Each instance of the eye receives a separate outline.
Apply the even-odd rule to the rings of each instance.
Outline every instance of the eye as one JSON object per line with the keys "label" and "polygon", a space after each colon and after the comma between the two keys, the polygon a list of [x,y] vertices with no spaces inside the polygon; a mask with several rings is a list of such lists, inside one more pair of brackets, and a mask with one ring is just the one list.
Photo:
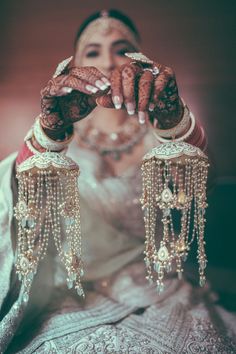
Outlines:
{"label": "eye", "polygon": [[89,58],[97,57],[99,54],[99,52],[97,51],[88,51],[90,52],[86,53],[86,57]]}
{"label": "eye", "polygon": [[130,51],[130,50],[126,48],[122,48],[122,49],[116,51],[116,54],[120,56],[124,56],[124,54]]}

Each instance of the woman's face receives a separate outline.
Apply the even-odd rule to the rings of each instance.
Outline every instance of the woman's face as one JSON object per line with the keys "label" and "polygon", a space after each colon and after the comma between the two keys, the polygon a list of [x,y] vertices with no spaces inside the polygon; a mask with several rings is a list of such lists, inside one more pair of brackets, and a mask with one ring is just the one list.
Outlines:
{"label": "woman's face", "polygon": [[88,42],[85,46],[79,58],[78,55],[78,50],[76,51],[75,56],[75,65],[80,66],[95,66],[99,70],[106,76],[109,77],[112,70],[116,67],[126,63],[130,63],[130,59],[123,54],[127,52],[132,52],[137,51],[122,35],[118,30],[113,30],[107,34],[103,34],[98,32],[93,34],[90,38]]}

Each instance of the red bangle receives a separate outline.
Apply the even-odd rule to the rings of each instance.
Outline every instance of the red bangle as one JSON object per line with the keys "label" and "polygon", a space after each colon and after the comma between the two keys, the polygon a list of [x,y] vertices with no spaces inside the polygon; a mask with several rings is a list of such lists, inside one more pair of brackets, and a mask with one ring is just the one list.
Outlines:
{"label": "red bangle", "polygon": [[25,142],[22,147],[17,156],[16,161],[16,165],[19,165],[20,164],[30,157],[34,155],[34,154],[29,148],[26,143],[27,142]]}

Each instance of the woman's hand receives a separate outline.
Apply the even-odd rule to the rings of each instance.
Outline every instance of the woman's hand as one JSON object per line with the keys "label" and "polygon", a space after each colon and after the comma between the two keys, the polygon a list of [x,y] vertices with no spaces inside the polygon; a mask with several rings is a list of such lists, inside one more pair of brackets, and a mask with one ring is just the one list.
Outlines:
{"label": "woman's hand", "polygon": [[61,71],[50,80],[45,88],[41,92],[42,99],[41,102],[42,111],[41,120],[42,125],[46,133],[53,138],[63,135],[68,127],[71,127],[73,123],[80,120],[88,115],[96,106],[96,98],[108,90],[110,84],[108,80],[99,70],[94,67],[80,67],[82,68],[71,67],[67,64]]}
{"label": "woman's hand", "polygon": [[[109,100],[105,96],[97,98],[97,103],[105,107],[110,107],[115,106],[118,110],[124,104],[129,114],[131,115],[138,112],[140,122],[144,122],[147,114],[148,114],[152,122],[156,119],[159,127],[163,129],[167,129],[176,125],[180,120],[182,116],[183,108],[181,101],[178,94],[178,89],[174,73],[172,69],[163,65],[157,63],[149,64],[145,64],[138,62],[131,62],[113,70],[110,77],[111,85],[111,95]],[[156,76],[155,71],[160,71]]]}

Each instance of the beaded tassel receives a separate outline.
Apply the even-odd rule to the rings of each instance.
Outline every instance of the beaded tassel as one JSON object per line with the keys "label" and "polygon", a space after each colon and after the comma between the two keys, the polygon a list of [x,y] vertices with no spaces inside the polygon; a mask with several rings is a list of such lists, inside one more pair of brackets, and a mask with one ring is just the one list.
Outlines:
{"label": "beaded tassel", "polygon": [[[169,272],[175,267],[178,276],[181,280],[183,271],[183,264],[186,260],[191,246],[196,236],[198,245],[198,255],[197,255],[199,266],[200,286],[204,286],[206,280],[204,272],[206,267],[207,261],[205,252],[204,229],[205,225],[206,191],[207,174],[209,166],[207,156],[198,148],[183,142],[171,142],[159,146],[153,149],[144,156],[142,164],[143,192],[141,202],[144,215],[146,239],[145,244],[145,262],[147,270],[147,278],[150,283],[156,281],[158,294],[164,290],[164,275]],[[156,238],[156,215],[161,212],[162,214],[163,237],[158,244]],[[179,230],[176,233],[174,225],[176,222]],[[176,220],[178,216],[180,220]]]}
{"label": "beaded tassel", "polygon": [[[20,280],[23,284],[23,290],[22,297],[24,302],[28,302],[30,288],[40,260],[46,256],[50,237],[53,237],[58,254],[67,271],[67,284],[70,289],[74,286],[80,296],[85,296],[81,284],[81,276],[83,276],[83,270],[81,250],[81,239],[80,216],[79,197],[78,184],[79,168],[73,160],[58,153],[46,152],[41,154],[37,154],[31,157],[18,166],[17,171],[17,178],[19,183],[18,192],[18,201],[14,209],[16,218],[18,222],[18,237],[16,261],[16,271]],[[65,240],[62,239],[62,225],[65,225]]]}

